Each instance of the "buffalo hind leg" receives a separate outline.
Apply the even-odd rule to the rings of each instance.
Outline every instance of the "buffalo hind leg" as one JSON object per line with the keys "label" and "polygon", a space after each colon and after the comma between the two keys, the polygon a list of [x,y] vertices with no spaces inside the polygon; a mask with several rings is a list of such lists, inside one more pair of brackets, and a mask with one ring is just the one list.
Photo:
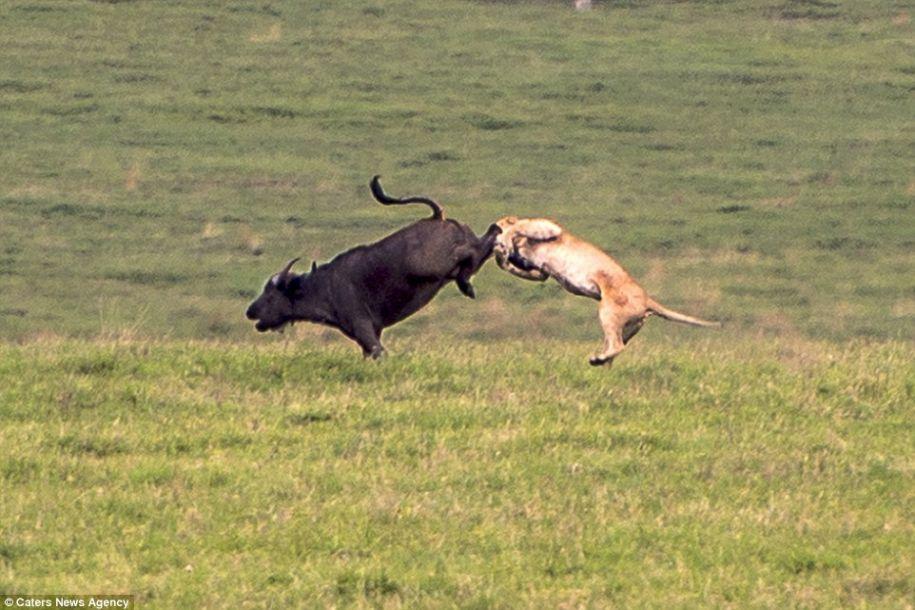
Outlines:
{"label": "buffalo hind leg", "polygon": [[469,272],[466,267],[462,267],[456,279],[456,283],[461,293],[470,298],[475,299],[475,290],[473,286],[470,282],[470,278],[473,272]]}
{"label": "buffalo hind leg", "polygon": [[475,298],[475,291],[470,281],[471,277],[476,272],[475,261],[475,253],[470,246],[462,249],[456,262],[452,277],[454,278],[461,293],[470,298]]}
{"label": "buffalo hind leg", "polygon": [[470,298],[475,298],[475,291],[469,280],[492,254],[498,236],[503,230],[493,223],[481,237],[477,238],[477,244],[466,251],[466,256],[459,262],[459,270],[456,279],[456,283],[460,291]]}
{"label": "buffalo hind leg", "polygon": [[479,244],[478,249],[480,253],[480,257],[477,263],[478,268],[487,259],[491,256],[498,236],[502,233],[502,229],[495,224],[491,224],[487,231],[479,238]]}

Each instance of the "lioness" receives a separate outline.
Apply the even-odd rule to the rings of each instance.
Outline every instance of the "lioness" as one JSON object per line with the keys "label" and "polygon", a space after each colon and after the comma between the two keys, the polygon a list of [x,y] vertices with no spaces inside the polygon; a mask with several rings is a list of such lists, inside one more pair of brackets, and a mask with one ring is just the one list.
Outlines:
{"label": "lioness", "polygon": [[702,327],[716,327],[720,324],[695,318],[666,308],[649,297],[646,293],[613,258],[597,247],[574,236],[552,221],[542,218],[518,218],[510,215],[499,220],[496,224],[503,232],[497,237],[494,252],[497,263],[501,268],[521,278],[541,282],[552,277],[564,288],[573,294],[599,300],[599,319],[605,335],[603,349],[589,359],[591,365],[609,365],[641,327],[648,316],[655,314],[669,320]]}

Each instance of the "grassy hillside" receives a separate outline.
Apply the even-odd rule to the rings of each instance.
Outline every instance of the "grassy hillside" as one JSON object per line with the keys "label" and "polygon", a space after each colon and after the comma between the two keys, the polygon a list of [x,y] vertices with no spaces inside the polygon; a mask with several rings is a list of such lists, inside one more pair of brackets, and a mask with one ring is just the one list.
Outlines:
{"label": "grassy hillside", "polygon": [[347,350],[306,348],[297,343],[257,348],[235,344],[42,342],[0,348],[0,438],[0,591],[133,592],[144,608],[241,607],[771,607],[907,607],[913,596],[912,402],[915,397],[915,351],[907,344],[754,343],[750,348],[707,343],[688,349],[661,343],[624,356],[612,374],[582,365],[589,345],[549,342],[532,349],[525,341],[506,344],[503,354],[465,341],[434,352],[419,343],[397,342],[398,352],[382,364],[364,363]]}
{"label": "grassy hillside", "polygon": [[[240,338],[251,334],[240,312],[267,276],[295,254],[325,260],[346,247],[376,238],[426,212],[383,208],[371,201],[366,185],[371,174],[382,173],[392,194],[425,193],[443,200],[449,213],[480,230],[504,214],[547,214],[610,250],[664,302],[728,322],[731,329],[828,337],[912,338],[915,322],[913,268],[912,92],[915,81],[910,8],[906,2],[605,2],[589,13],[575,13],[563,2],[175,2],[9,1],[0,6],[0,169],[0,337],[19,338],[45,333],[86,336],[135,329],[154,336]],[[581,309],[553,287],[534,287],[487,268],[478,279],[483,304],[474,306],[448,290],[437,314],[474,333],[484,312],[518,316],[519,304],[536,317],[559,318],[565,339],[593,337],[593,308]],[[436,333],[428,313],[399,332],[407,335]]]}

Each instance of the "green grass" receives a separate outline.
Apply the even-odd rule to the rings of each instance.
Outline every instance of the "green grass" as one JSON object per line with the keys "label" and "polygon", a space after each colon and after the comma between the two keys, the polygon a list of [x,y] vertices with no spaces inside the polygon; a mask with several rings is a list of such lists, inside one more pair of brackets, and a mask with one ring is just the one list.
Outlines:
{"label": "green grass", "polygon": [[[608,2],[585,14],[558,2],[369,1],[241,3],[45,1],[8,1],[0,9],[0,137],[5,143],[0,152],[0,336],[18,339],[49,333],[85,337],[126,329],[181,338],[245,339],[251,331],[240,312],[267,276],[296,254],[325,260],[348,246],[370,241],[426,212],[379,207],[368,195],[367,179],[380,172],[392,194],[427,193],[443,201],[448,213],[480,231],[505,214],[552,216],[583,236],[610,249],[661,301],[729,322],[729,327],[839,339],[862,337],[909,339],[915,331],[912,151],[915,73],[909,3],[888,1]],[[518,302],[537,290],[488,268],[477,278],[483,302],[519,314]],[[459,327],[474,328],[480,310],[448,290],[440,304]],[[564,308],[567,300],[553,293],[525,309]],[[406,324],[400,333],[427,336],[429,329]]]}
{"label": "green grass", "polygon": [[[893,0],[605,1],[583,14],[560,2],[390,0],[229,2],[9,0],[0,4],[0,573],[0,593],[133,593],[144,607],[910,607],[915,600],[912,459],[915,334],[913,130],[915,75],[911,3]],[[661,303],[724,324],[722,331],[698,331],[652,320],[609,372],[586,366],[600,336],[593,302],[572,297],[555,285],[524,283],[489,265],[476,276],[476,303],[449,287],[426,309],[384,335],[392,357],[376,365],[332,332],[300,324],[287,338],[257,335],[242,313],[268,276],[294,255],[322,261],[425,215],[425,210],[384,208],[371,201],[366,182],[377,172],[392,195],[428,194],[480,232],[502,215],[547,215],[610,251]]]}
{"label": "green grass", "polygon": [[903,343],[830,345],[822,343],[765,341],[734,347],[715,341],[682,348],[662,340],[623,357],[611,373],[583,366],[588,344],[510,342],[501,353],[463,341],[435,353],[413,342],[397,342],[398,353],[380,364],[362,362],[348,347],[311,348],[298,343],[256,348],[237,344],[67,341],[0,347],[0,435],[5,440],[0,466],[0,591],[133,592],[143,607],[310,607],[314,606],[605,607],[903,607],[913,599],[912,401],[915,397],[915,349]]}

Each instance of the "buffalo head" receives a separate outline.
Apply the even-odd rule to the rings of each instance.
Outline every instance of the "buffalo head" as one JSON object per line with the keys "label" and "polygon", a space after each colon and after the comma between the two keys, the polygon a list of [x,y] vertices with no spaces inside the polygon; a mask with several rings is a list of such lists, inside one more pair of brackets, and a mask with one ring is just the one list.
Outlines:
{"label": "buffalo head", "polygon": [[246,315],[248,319],[256,321],[255,328],[260,332],[271,330],[281,330],[288,324],[295,322],[298,318],[295,311],[295,299],[301,288],[303,275],[292,273],[291,269],[300,258],[294,258],[287,263],[281,271],[271,277],[266,283],[261,294],[247,308]]}

